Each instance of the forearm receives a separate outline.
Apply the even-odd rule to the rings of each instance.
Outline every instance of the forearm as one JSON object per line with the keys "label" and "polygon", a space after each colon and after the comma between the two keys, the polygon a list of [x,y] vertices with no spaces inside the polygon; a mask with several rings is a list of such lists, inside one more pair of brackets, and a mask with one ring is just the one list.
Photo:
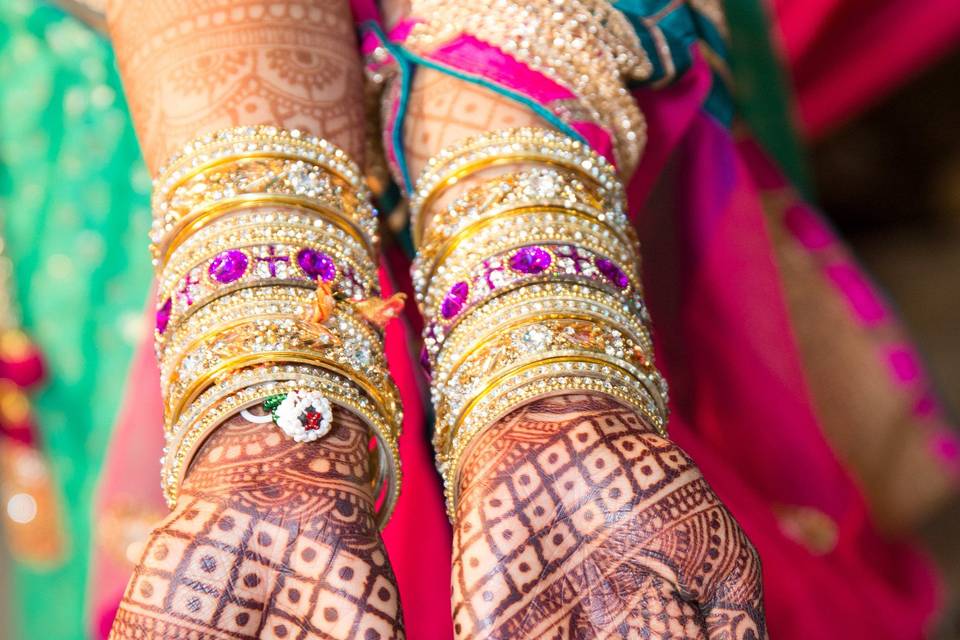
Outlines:
{"label": "forearm", "polygon": [[[154,175],[186,142],[199,140],[181,160],[181,171],[160,174],[154,200],[153,250],[158,270],[157,341],[165,399],[167,442],[162,485],[174,513],[155,531],[124,597],[114,637],[181,637],[189,628],[209,637],[293,637],[305,628],[337,638],[394,638],[403,636],[397,589],[378,533],[396,496],[397,471],[395,435],[400,415],[383,356],[381,310],[376,274],[376,219],[356,163],[362,161],[365,115],[360,64],[347,0],[213,3],[182,0],[116,1],[109,8],[110,28],[140,142]],[[369,444],[377,436],[379,464],[372,466]],[[373,489],[386,478],[384,496]]]}
{"label": "forearm", "polygon": [[267,3],[251,0],[221,3],[186,0],[113,0],[108,3],[108,24],[133,118],[146,161],[154,172],[176,151],[198,135],[233,126],[263,124],[307,131],[338,145],[357,161],[362,162],[364,130],[362,75],[348,0],[283,0]]}
{"label": "forearm", "polygon": [[[457,638],[619,637],[764,638],[760,563],[753,548],[687,456],[666,437],[666,387],[654,364],[646,311],[639,282],[639,249],[622,200],[624,183],[642,147],[644,130],[624,123],[643,123],[634,103],[603,101],[589,77],[575,106],[615,135],[611,151],[620,163],[617,176],[601,157],[563,135],[543,130],[546,123],[518,103],[454,77],[420,69],[415,77],[405,128],[405,153],[415,172],[423,168],[412,203],[414,238],[421,250],[413,275],[427,319],[426,339],[437,405],[437,450],[455,530],[453,592],[455,631]],[[551,79],[569,78],[542,53],[554,46],[545,35],[529,46],[500,46],[530,61],[541,46],[534,68],[551,67]],[[474,28],[484,29],[488,23],[464,17]],[[582,3],[602,12],[607,3]],[[485,156],[482,140],[496,140]],[[587,50],[604,43],[580,41]],[[511,128],[536,126],[534,134]]]}

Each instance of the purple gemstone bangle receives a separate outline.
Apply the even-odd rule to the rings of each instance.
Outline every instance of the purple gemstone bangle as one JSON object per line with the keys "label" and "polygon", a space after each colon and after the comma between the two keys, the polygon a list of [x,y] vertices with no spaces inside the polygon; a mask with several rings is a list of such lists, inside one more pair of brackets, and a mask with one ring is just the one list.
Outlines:
{"label": "purple gemstone bangle", "polygon": [[379,295],[376,274],[355,264],[343,256],[334,256],[315,246],[271,244],[225,250],[191,269],[168,290],[161,293],[156,313],[156,332],[163,335],[173,319],[181,320],[193,310],[228,292],[252,286],[297,285],[313,288],[318,281],[331,282],[334,290],[341,297],[357,300]]}
{"label": "purple gemstone bangle", "polygon": [[447,290],[437,309],[427,311],[434,324],[441,325],[451,324],[467,311],[500,292],[536,281],[564,279],[572,279],[579,282],[587,281],[613,290],[628,297],[638,294],[638,289],[624,270],[611,260],[592,251],[569,244],[552,245],[532,245],[519,248],[487,259],[470,275],[458,280]]}

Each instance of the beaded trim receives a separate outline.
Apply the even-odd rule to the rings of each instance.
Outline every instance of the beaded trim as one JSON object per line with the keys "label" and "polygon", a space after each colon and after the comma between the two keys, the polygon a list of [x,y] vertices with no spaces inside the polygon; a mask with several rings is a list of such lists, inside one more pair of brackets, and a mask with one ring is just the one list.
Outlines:
{"label": "beaded trim", "polygon": [[645,385],[625,372],[609,364],[573,360],[538,364],[519,374],[507,383],[480,398],[451,430],[454,436],[442,450],[435,440],[438,450],[438,468],[444,480],[448,516],[454,518],[460,466],[468,447],[480,432],[510,412],[537,399],[568,393],[598,393],[615,399],[632,408],[647,419],[662,437],[667,437],[663,427],[665,418]]}
{"label": "beaded trim", "polygon": [[452,3],[441,0],[412,0],[410,13],[418,19],[405,43],[412,51],[429,52],[461,33],[467,33],[498,48],[515,59],[550,78],[576,94],[576,105],[598,123],[613,132],[615,153],[626,177],[633,172],[645,142],[645,119],[625,85],[625,79],[647,79],[653,72],[653,66],[626,17],[603,0],[475,0],[468,4]]}
{"label": "beaded trim", "polygon": [[595,184],[603,198],[613,201],[625,202],[623,187],[612,165],[582,142],[548,129],[525,127],[489,132],[472,137],[444,149],[430,159],[418,178],[415,191],[410,197],[409,207],[415,244],[419,246],[424,236],[423,212],[441,192],[464,176],[488,166],[511,164],[518,162],[534,162],[562,167],[574,171]]}
{"label": "beaded trim", "polygon": [[[170,198],[179,186],[196,175],[226,162],[261,155],[280,159],[299,160],[324,169],[344,181],[354,192],[359,203],[369,201],[369,193],[359,168],[342,150],[326,140],[294,130],[285,130],[270,126],[245,126],[222,130],[201,137],[189,143],[171,158],[155,179],[153,200],[154,222],[150,234],[155,257],[164,254],[166,244],[180,222],[179,210],[171,208]],[[307,183],[304,187],[303,196],[311,189],[312,182],[307,171]],[[370,245],[376,245],[374,234],[370,234]]]}

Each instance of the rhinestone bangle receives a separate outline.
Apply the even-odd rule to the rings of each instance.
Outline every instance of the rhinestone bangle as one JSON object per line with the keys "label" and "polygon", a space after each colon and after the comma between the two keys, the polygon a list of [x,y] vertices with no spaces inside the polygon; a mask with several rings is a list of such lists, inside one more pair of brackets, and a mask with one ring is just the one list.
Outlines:
{"label": "rhinestone bangle", "polygon": [[[194,177],[176,190],[165,213],[165,217],[177,219],[175,228],[161,246],[155,247],[160,269],[183,240],[199,229],[239,208],[267,204],[284,204],[313,211],[317,214],[336,221],[365,243],[374,253],[378,221],[373,207],[348,188],[345,182],[328,174],[322,174],[325,180],[303,185],[296,176],[298,170],[307,171],[305,163],[271,158],[264,159],[244,157]],[[252,172],[249,166],[243,171],[238,166],[249,165],[260,168],[264,175],[246,175]],[[279,163],[275,173],[270,163]],[[290,165],[289,171],[283,169],[283,163]]]}
{"label": "rhinestone bangle", "polygon": [[227,418],[244,409],[253,406],[274,395],[304,390],[322,392],[331,402],[352,412],[367,423],[377,440],[379,478],[374,487],[385,484],[385,491],[377,515],[378,525],[382,528],[390,518],[399,493],[401,474],[397,438],[399,434],[399,418],[392,424],[385,421],[363,394],[354,389],[348,381],[332,376],[326,372],[297,366],[294,373],[284,373],[275,368],[265,370],[261,373],[256,370],[248,372],[248,386],[230,391],[214,388],[190,417],[190,421],[182,420],[168,440],[168,446],[163,462],[163,490],[168,504],[171,508],[175,505],[181,484],[191,462],[208,436]]}
{"label": "rhinestone bangle", "polygon": [[587,283],[558,281],[541,283],[533,282],[517,288],[499,290],[481,305],[467,313],[462,313],[450,321],[439,321],[433,318],[426,325],[424,331],[425,349],[435,359],[448,337],[461,332],[467,336],[472,335],[509,313],[562,312],[568,309],[572,312],[588,311],[606,316],[612,314],[635,318],[645,324],[649,323],[649,314],[641,298],[635,297],[627,299],[617,294],[594,287]]}
{"label": "rhinestone bangle", "polygon": [[415,243],[419,246],[424,238],[424,211],[429,210],[432,201],[447,188],[467,175],[489,166],[528,162],[560,167],[574,171],[595,184],[603,198],[624,202],[623,188],[612,166],[583,143],[551,130],[527,127],[489,132],[464,140],[444,149],[430,159],[418,179],[415,191],[411,196],[409,206]]}
{"label": "rhinestone bangle", "polygon": [[568,312],[557,314],[541,312],[528,315],[509,315],[469,338],[447,345],[433,369],[431,381],[436,395],[442,394],[448,383],[456,385],[460,372],[469,359],[469,368],[491,371],[501,366],[497,360],[508,359],[508,352],[545,353],[551,350],[576,348],[594,342],[608,355],[624,358],[650,374],[653,366],[652,345],[644,326],[634,324],[626,326],[615,324],[608,319],[586,313],[575,314]]}
{"label": "rhinestone bangle", "polygon": [[165,391],[168,410],[190,401],[189,391],[200,380],[207,379],[212,371],[222,371],[227,363],[240,356],[285,353],[301,353],[309,356],[318,355],[349,370],[353,376],[370,379],[373,388],[391,389],[381,338],[366,322],[350,312],[338,310],[327,322],[319,326],[285,315],[247,317],[221,324],[204,334],[184,334],[194,337],[177,349],[168,349],[161,361],[161,383]]}
{"label": "rhinestone bangle", "polygon": [[621,200],[614,198],[606,198],[593,185],[589,185],[573,171],[547,167],[537,167],[495,176],[469,189],[448,206],[437,211],[431,219],[422,244],[418,248],[418,262],[429,266],[440,251],[441,246],[451,238],[462,233],[470,226],[487,219],[499,216],[508,211],[530,208],[566,209],[576,211],[611,227],[634,241],[633,230],[629,224]]}
{"label": "rhinestone bangle", "polygon": [[[156,248],[155,255],[164,255],[167,244],[181,222],[182,210],[172,206],[171,200],[179,187],[196,176],[225,165],[256,157],[293,162],[300,161],[314,167],[314,172],[323,171],[344,182],[355,195],[358,206],[358,223],[371,229],[370,244],[375,245],[375,227],[362,212],[369,212],[362,203],[369,201],[369,194],[359,169],[342,150],[325,140],[293,130],[288,131],[269,126],[254,127],[237,127],[216,132],[192,141],[170,160],[155,179],[153,201],[154,223],[151,233],[151,239]],[[290,190],[299,190],[305,198],[311,190],[320,194],[309,170],[303,176],[305,182],[298,187],[290,186]],[[280,182],[290,185],[290,176],[285,174]],[[235,191],[239,185],[230,185]],[[323,198],[317,198],[322,207]]]}
{"label": "rhinestone bangle", "polygon": [[[525,246],[488,258],[470,272],[450,274],[437,283],[438,292],[422,305],[427,317],[438,316],[445,321],[454,321],[457,317],[483,305],[485,301],[505,290],[524,286],[534,282],[579,282],[629,298],[640,297],[638,273],[629,274],[614,261],[601,254],[570,244],[539,244]],[[438,289],[442,286],[447,286],[446,292]]]}
{"label": "rhinestone bangle", "polygon": [[652,347],[645,319],[647,314],[640,298],[632,298],[632,305],[615,294],[573,283],[552,282],[545,284],[530,284],[490,299],[447,329],[440,325],[430,324],[425,327],[424,334],[425,351],[432,368],[439,368],[438,361],[451,359],[474,341],[498,331],[502,325],[523,322],[531,318],[574,318],[593,319],[619,328],[650,352]]}
{"label": "rhinestone bangle", "polygon": [[479,433],[512,411],[538,399],[559,395],[578,393],[602,394],[621,402],[643,416],[660,435],[667,437],[663,428],[665,417],[658,413],[656,403],[643,385],[628,374],[608,364],[574,360],[540,363],[519,374],[507,384],[492,389],[475,403],[454,428],[455,437],[444,451],[438,450],[438,468],[444,480],[448,514],[452,519],[455,512],[460,467],[467,449]]}

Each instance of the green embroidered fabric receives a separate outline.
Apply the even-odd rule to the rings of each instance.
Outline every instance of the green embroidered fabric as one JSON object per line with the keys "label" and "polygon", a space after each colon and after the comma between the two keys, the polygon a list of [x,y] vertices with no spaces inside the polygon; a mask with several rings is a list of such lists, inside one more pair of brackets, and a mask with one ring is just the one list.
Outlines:
{"label": "green embroidered fabric", "polygon": [[61,490],[67,553],[62,565],[44,568],[16,565],[10,586],[17,629],[10,637],[71,639],[88,637],[84,610],[91,531],[91,497],[124,386],[133,346],[145,332],[143,308],[152,273],[145,242],[149,221],[149,176],[141,160],[108,43],[77,20],[36,0],[4,0],[0,5],[0,214],[15,272],[16,289],[25,328],[41,346],[49,364],[49,380],[35,399],[44,446]]}

